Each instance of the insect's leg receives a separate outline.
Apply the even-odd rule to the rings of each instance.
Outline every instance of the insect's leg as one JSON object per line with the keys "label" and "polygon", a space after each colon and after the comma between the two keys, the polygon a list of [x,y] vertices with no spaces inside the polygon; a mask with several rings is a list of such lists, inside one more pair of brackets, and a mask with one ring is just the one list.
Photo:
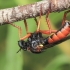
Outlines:
{"label": "insect's leg", "polygon": [[39,7],[41,7],[40,11],[39,15],[40,13],[39,20],[38,22],[36,18],[35,19],[37,25],[37,29],[36,32],[39,32],[40,28],[40,23],[41,19],[42,9],[42,5]]}
{"label": "insect's leg", "polygon": [[67,13],[69,13],[70,11],[69,9],[68,11],[64,12],[64,15],[62,21],[62,26],[65,22]]}
{"label": "insect's leg", "polygon": [[20,39],[21,37],[22,31],[21,27],[16,25],[12,23],[9,23],[8,18],[8,14],[6,14],[7,16],[7,20],[4,20],[6,23],[11,25],[17,28],[18,29],[19,37]]}
{"label": "insect's leg", "polygon": [[[40,30],[38,31],[44,34],[50,34],[50,30]],[[58,30],[51,30],[51,33],[54,33]],[[38,22],[35,16],[36,25],[38,26]]]}
{"label": "insect's leg", "polygon": [[19,39],[22,40],[23,40],[27,38],[32,34],[28,32],[28,29],[26,19],[24,19],[24,24],[25,26],[26,32],[27,34],[23,37]]}
{"label": "insect's leg", "polygon": [[18,29],[19,37],[20,39],[21,37],[22,31],[21,27],[11,23],[8,23],[11,25],[17,28]]}
{"label": "insect's leg", "polygon": [[37,27],[38,25],[38,21],[36,17],[34,17],[34,19],[36,23]]}
{"label": "insect's leg", "polygon": [[[50,32],[49,30],[39,30],[39,32],[43,33],[41,34],[46,34],[47,35],[48,34],[49,36]],[[51,30],[51,33],[53,33],[57,32],[57,30]]]}
{"label": "insect's leg", "polygon": [[38,32],[40,30],[40,26],[41,16],[40,14],[39,20],[37,26],[38,24],[36,32]]}
{"label": "insect's leg", "polygon": [[31,37],[31,33],[29,33],[24,36],[25,37],[20,38],[20,40],[23,40],[29,37],[30,35]]}
{"label": "insect's leg", "polygon": [[51,34],[52,29],[51,28],[50,21],[48,17],[50,12],[49,9],[46,15],[46,20],[50,33]]}
{"label": "insect's leg", "polygon": [[25,24],[26,33],[28,33],[28,29],[26,19],[24,19],[24,26]]}
{"label": "insect's leg", "polygon": [[25,27],[26,29],[27,35],[25,35],[22,39],[21,37],[22,31],[21,27],[18,26],[14,24],[10,23],[8,24],[10,24],[18,29],[19,35],[20,40],[23,40],[27,38],[32,34],[27,32],[29,31],[28,30],[26,20],[24,20]]}

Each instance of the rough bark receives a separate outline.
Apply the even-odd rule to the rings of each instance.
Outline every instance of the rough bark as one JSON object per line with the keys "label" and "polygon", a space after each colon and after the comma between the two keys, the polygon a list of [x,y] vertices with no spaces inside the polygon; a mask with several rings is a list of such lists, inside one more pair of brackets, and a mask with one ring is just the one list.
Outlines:
{"label": "rough bark", "polygon": [[42,0],[44,1],[37,2],[35,3],[22,6],[19,6],[11,8],[4,9],[0,10],[0,25],[7,24],[7,22],[10,23],[22,20],[29,18],[31,18],[39,16],[39,14],[41,11],[41,6],[42,8],[42,15],[46,14],[49,9],[51,13],[52,12],[59,12],[67,9],[70,8],[70,0]]}

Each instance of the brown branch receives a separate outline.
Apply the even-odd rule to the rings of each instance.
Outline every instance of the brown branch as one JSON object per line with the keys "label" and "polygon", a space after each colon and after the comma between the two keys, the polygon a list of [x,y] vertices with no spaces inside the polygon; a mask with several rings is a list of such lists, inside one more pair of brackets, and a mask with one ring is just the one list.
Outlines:
{"label": "brown branch", "polygon": [[40,10],[42,6],[42,15],[46,14],[49,8],[50,12],[57,12],[65,10],[69,8],[70,8],[70,0],[44,0],[42,1],[31,4],[22,6],[19,6],[11,8],[4,9],[0,10],[0,25],[5,24],[8,22],[10,23],[22,20],[29,18],[31,18],[39,16]]}

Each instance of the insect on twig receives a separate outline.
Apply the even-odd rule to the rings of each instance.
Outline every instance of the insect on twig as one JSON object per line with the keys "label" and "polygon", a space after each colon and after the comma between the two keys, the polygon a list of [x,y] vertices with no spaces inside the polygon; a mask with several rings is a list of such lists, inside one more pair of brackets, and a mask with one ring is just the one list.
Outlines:
{"label": "insect on twig", "polygon": [[[50,36],[49,36],[45,38],[43,38],[42,34],[44,33],[40,32],[37,32],[31,33],[31,35],[32,36],[28,37],[27,41],[21,40],[18,41],[18,46],[19,44],[20,49],[22,49],[26,51],[26,50],[29,51],[33,52],[34,53],[41,53],[45,48],[49,48],[64,41],[65,40],[67,39],[65,39],[70,32],[70,21],[65,21],[64,25],[58,30]],[[18,53],[20,51],[19,49]],[[50,31],[49,32],[50,34]]]}

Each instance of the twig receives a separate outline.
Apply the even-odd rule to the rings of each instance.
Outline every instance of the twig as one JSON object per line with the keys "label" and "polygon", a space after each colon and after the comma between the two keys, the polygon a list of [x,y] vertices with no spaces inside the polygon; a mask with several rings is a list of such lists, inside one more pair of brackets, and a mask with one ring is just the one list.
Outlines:
{"label": "twig", "polygon": [[69,8],[70,8],[70,0],[45,0],[31,4],[22,6],[19,6],[11,8],[4,9],[0,10],[0,25],[6,24],[8,21],[10,23],[22,20],[29,18],[31,18],[39,16],[40,10],[41,8],[40,7],[42,6],[42,15],[46,14],[49,8],[50,10],[50,12],[57,12],[65,10]]}

